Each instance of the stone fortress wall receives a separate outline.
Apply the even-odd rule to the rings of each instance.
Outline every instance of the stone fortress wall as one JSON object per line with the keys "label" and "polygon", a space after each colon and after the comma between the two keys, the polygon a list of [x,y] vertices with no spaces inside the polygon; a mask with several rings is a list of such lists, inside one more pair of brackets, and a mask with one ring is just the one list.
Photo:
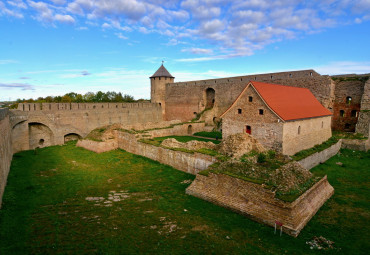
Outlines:
{"label": "stone fortress wall", "polygon": [[0,109],[0,207],[1,209],[2,199],[3,193],[5,188],[9,171],[13,153],[12,150],[11,129],[11,125],[9,115],[9,110],[5,108],[6,109]]}
{"label": "stone fortress wall", "polygon": [[13,152],[31,149],[53,145],[64,144],[64,142],[86,136],[92,130],[107,125],[118,123],[126,125],[131,125],[139,123],[156,122],[162,121],[162,109],[159,104],[145,103],[47,103],[39,104],[35,103],[27,104],[19,104],[18,110],[11,112],[13,144]]}
{"label": "stone fortress wall", "polygon": [[301,71],[296,71],[276,73],[260,74],[225,78],[185,82],[169,83],[166,86],[165,111],[167,120],[178,118],[185,121],[194,118],[195,114],[203,111],[209,104],[207,101],[207,91],[214,93],[213,117],[219,117],[231,105],[248,83],[250,80],[255,81],[279,84],[298,87],[308,88],[325,107],[332,110],[333,106],[335,85],[332,79],[328,76],[323,76],[312,70],[305,70]]}
{"label": "stone fortress wall", "polygon": [[370,79],[368,79],[364,87],[364,92],[361,99],[361,106],[358,118],[358,122],[356,126],[356,132],[361,133],[370,137]]}

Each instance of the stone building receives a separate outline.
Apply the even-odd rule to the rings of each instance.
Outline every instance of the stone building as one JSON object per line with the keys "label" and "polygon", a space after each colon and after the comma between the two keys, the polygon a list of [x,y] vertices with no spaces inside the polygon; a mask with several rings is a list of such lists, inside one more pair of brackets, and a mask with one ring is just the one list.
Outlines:
{"label": "stone building", "polygon": [[220,116],[223,120],[222,129],[223,137],[238,133],[249,133],[266,147],[280,151],[284,154],[292,155],[299,151],[312,147],[325,141],[331,137],[331,112],[323,106],[320,103],[308,89],[251,81],[247,85],[229,108]]}

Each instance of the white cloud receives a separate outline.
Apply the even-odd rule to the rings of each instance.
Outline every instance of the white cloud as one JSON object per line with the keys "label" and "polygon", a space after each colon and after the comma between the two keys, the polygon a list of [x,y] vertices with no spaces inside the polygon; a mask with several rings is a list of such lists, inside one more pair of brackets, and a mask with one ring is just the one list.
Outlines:
{"label": "white cloud", "polygon": [[191,48],[187,49],[183,49],[182,52],[189,52],[193,54],[212,54],[213,52],[213,50],[211,49],[195,48]]}
{"label": "white cloud", "polygon": [[18,61],[9,59],[5,59],[1,60],[0,58],[0,65],[5,64],[11,64],[18,63]]}
{"label": "white cloud", "polygon": [[33,90],[34,88],[34,86],[26,83],[0,83],[0,88],[11,89],[16,89],[29,90]]}
{"label": "white cloud", "polygon": [[15,7],[22,9],[27,9],[27,5],[21,0],[16,0],[12,1],[7,1],[8,4]]}
{"label": "white cloud", "polygon": [[125,36],[121,33],[116,33],[116,36],[121,39],[125,40],[129,38]]}
{"label": "white cloud", "polygon": [[326,65],[320,66],[315,67],[314,69],[320,73],[323,74],[333,75],[340,74],[353,74],[351,73],[359,74],[370,73],[370,62],[362,62],[344,61],[340,61],[338,62],[333,62]]}
{"label": "white cloud", "polygon": [[75,21],[73,17],[69,15],[66,15],[56,14],[54,18],[55,20],[60,22],[63,23],[71,24],[75,23]]}

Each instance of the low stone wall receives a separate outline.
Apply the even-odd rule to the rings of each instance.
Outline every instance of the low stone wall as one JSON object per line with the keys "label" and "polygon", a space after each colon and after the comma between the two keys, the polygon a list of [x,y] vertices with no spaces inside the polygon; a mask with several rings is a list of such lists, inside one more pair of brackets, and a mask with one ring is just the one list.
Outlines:
{"label": "low stone wall", "polygon": [[297,162],[300,164],[305,168],[309,170],[314,167],[326,161],[330,158],[337,154],[341,148],[342,144],[342,140],[339,140],[337,143],[326,149],[320,152],[317,152]]}
{"label": "low stone wall", "polygon": [[341,148],[349,149],[354,150],[362,151],[366,151],[370,149],[370,139],[365,140],[349,139],[342,139],[342,146]]}
{"label": "low stone wall", "polygon": [[186,193],[238,212],[249,217],[254,220],[268,225],[274,227],[275,221],[283,222],[283,231],[288,234],[296,237],[307,223],[316,213],[323,204],[333,195],[334,191],[333,187],[328,182],[326,176],[323,178],[293,202],[289,203],[275,198],[275,194],[271,191],[266,189],[261,185],[249,182],[236,178],[227,175],[210,173],[208,177],[198,174],[192,184],[186,189]]}
{"label": "low stone wall", "polygon": [[5,188],[7,182],[7,178],[9,173],[13,152],[12,154],[11,130],[12,130],[9,117],[9,113],[8,109],[0,109],[0,209],[2,202],[2,198]]}
{"label": "low stone wall", "polygon": [[118,139],[118,147],[127,151],[131,153],[143,156],[160,162],[161,163],[169,165],[179,170],[193,174],[197,174],[199,171],[204,170],[210,165],[217,161],[216,158],[208,155],[197,153],[189,153],[167,149],[162,147],[159,147],[137,141],[136,135],[119,131],[115,131]]}
{"label": "low stone wall", "polygon": [[152,137],[175,136],[173,135],[192,135],[192,134],[197,132],[204,131],[205,123],[203,122],[198,122],[193,123],[188,123],[180,125],[176,125],[171,128],[167,128],[157,129],[146,131],[147,132],[141,134],[141,136]]}
{"label": "low stone wall", "polygon": [[90,140],[85,139],[87,140],[79,140],[76,145],[77,147],[81,147],[94,152],[99,153],[100,153],[117,149],[118,147],[118,142],[115,140],[111,140],[103,142],[99,142]]}

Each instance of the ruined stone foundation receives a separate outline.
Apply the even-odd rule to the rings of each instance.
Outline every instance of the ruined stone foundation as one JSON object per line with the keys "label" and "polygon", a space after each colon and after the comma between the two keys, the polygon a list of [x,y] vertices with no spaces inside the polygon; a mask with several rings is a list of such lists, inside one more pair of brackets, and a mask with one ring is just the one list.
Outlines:
{"label": "ruined stone foundation", "polygon": [[318,182],[293,202],[285,202],[276,198],[274,193],[260,185],[249,182],[236,178],[227,175],[210,173],[209,176],[198,175],[191,185],[187,188],[186,193],[232,210],[242,214],[254,220],[274,227],[276,220],[283,224],[283,232],[296,237],[307,223],[316,213],[319,209],[333,194],[334,190],[327,180],[326,176]]}

